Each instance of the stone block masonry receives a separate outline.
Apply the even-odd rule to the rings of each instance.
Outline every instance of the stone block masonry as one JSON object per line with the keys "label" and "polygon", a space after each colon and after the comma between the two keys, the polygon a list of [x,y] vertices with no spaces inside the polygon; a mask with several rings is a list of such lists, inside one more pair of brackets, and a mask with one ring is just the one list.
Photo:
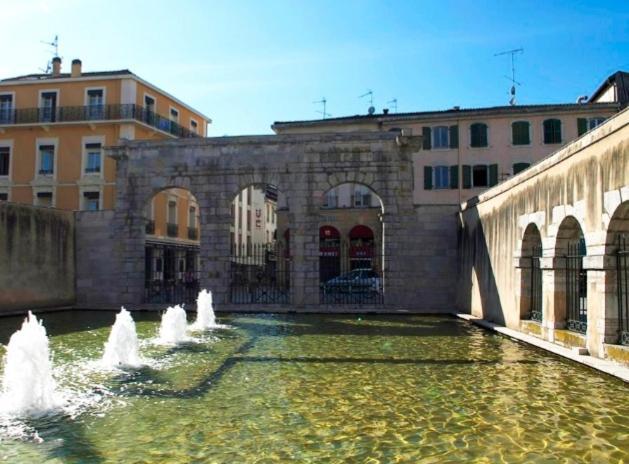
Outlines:
{"label": "stone block masonry", "polygon": [[[421,149],[421,137],[409,137],[393,133],[346,133],[232,137],[153,142],[127,142],[108,151],[117,162],[117,204],[106,235],[117,244],[104,256],[113,263],[101,266],[112,274],[110,291],[118,297],[119,304],[138,305],[143,304],[144,266],[144,209],[154,194],[165,189],[176,187],[189,189],[199,202],[201,233],[201,286],[212,289],[217,305],[227,305],[230,285],[230,203],[242,189],[253,184],[271,184],[276,186],[288,200],[288,226],[291,232],[291,310],[311,310],[319,306],[318,232],[325,214],[320,208],[324,192],[344,182],[354,182],[365,185],[377,193],[384,205],[384,266],[386,285],[385,310],[409,309],[430,312],[452,312],[456,268],[456,208],[415,208],[412,200],[413,184],[412,156]],[[92,299],[95,279],[81,277],[77,282],[79,296]]]}

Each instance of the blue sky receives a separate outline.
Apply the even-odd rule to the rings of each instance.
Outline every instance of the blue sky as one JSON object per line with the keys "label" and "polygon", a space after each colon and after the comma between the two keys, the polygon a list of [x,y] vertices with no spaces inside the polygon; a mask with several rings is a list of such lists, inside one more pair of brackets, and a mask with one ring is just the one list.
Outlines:
{"label": "blue sky", "polygon": [[508,56],[494,57],[495,52],[522,47],[525,53],[517,57],[518,103],[574,102],[578,95],[590,94],[604,78],[618,69],[629,70],[629,6],[626,1],[557,2],[479,1],[392,1],[314,0],[202,1],[0,0],[2,23],[0,30],[0,78],[39,71],[49,57],[47,47],[39,41],[60,37],[60,53],[68,70],[71,59],[81,57],[85,71],[127,68],[213,118],[209,136],[269,133],[273,120],[317,119],[319,106],[312,102],[327,97],[329,111],[334,117],[366,113],[368,102],[357,97],[371,88],[374,93],[374,104],[378,112],[396,97],[400,112],[507,104],[508,98],[510,63]]}

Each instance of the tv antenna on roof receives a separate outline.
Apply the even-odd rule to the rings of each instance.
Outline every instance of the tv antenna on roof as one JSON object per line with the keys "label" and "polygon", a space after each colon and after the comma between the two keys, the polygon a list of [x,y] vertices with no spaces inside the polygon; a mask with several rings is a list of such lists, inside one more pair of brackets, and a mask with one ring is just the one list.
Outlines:
{"label": "tv antenna on roof", "polygon": [[508,103],[513,107],[516,103],[516,85],[520,86],[522,84],[515,80],[515,55],[524,52],[524,48],[519,48],[500,52],[493,55],[496,56],[500,56],[510,54],[511,56],[511,70],[512,72],[511,77],[507,76],[503,76],[512,82],[512,85],[510,91],[511,97]]}
{"label": "tv antenna on roof", "polygon": [[[54,49],[54,54],[53,58],[54,58],[59,56],[58,51],[58,35],[55,35],[53,40],[50,42],[42,41],[40,42],[51,47]],[[52,63],[50,59],[46,65],[46,69],[40,68],[40,70],[41,70],[47,74],[51,72],[52,67]]]}
{"label": "tv antenna on roof", "polygon": [[391,104],[393,108],[393,112],[396,113],[397,113],[398,107],[398,102],[397,98],[393,98],[393,99],[387,102],[387,104]]}
{"label": "tv antenna on roof", "polygon": [[373,105],[373,91],[369,89],[368,88],[367,92],[359,96],[358,98],[363,98],[369,96],[370,104],[369,108],[368,109],[368,114],[372,116],[375,112],[375,108]]}
{"label": "tv antenna on roof", "polygon": [[322,119],[324,119],[327,117],[331,116],[331,114],[327,113],[326,109],[327,101],[325,97],[322,97],[322,99],[318,101],[315,101],[312,103],[317,104],[322,104],[322,111],[318,111],[316,112],[322,115]]}

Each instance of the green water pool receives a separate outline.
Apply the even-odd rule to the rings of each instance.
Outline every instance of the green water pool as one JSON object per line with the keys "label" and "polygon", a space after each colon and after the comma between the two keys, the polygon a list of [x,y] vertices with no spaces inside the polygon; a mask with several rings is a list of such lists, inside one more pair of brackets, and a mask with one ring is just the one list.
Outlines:
{"label": "green water pool", "polygon": [[[0,441],[0,461],[20,463],[297,463],[516,463],[629,462],[629,388],[622,382],[502,337],[453,318],[420,316],[292,315],[219,315],[219,321],[232,327],[198,335],[194,341],[173,348],[152,344],[160,321],[157,313],[134,313],[147,367],[110,373],[95,368],[114,319],[114,312],[70,312],[42,315],[51,338],[51,348],[60,386],[69,396],[71,406],[64,413],[4,426]],[[22,318],[0,318],[0,342],[7,343],[9,335],[18,328]],[[17,426],[27,437],[8,436]]]}

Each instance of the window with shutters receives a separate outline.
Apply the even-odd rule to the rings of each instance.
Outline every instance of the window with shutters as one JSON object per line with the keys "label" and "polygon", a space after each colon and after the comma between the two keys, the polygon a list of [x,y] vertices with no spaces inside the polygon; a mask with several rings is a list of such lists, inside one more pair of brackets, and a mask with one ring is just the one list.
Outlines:
{"label": "window with shutters", "polygon": [[488,147],[488,126],[483,123],[475,123],[470,126],[470,143],[471,147]]}
{"label": "window with shutters", "polygon": [[97,191],[87,191],[83,193],[83,207],[82,209],[90,211],[98,211],[100,208],[100,193]]}
{"label": "window with shutters", "polygon": [[0,124],[5,124],[14,122],[13,94],[0,94]]}
{"label": "window with shutters", "polygon": [[446,126],[440,126],[432,128],[432,148],[437,149],[446,149],[450,148],[449,139],[449,128]]}
{"label": "window with shutters", "polygon": [[84,157],[85,174],[92,175],[97,175],[101,173],[102,152],[102,148],[101,143],[85,143],[84,146],[85,159]]}
{"label": "window with shutters", "polygon": [[562,139],[561,128],[561,121],[558,119],[548,119],[543,122],[543,138],[544,144],[557,144],[561,143]]}
{"label": "window with shutters", "polygon": [[459,185],[459,166],[457,165],[452,165],[454,166],[450,166],[450,188],[453,189],[458,189]]}
{"label": "window with shutters", "polygon": [[54,172],[55,145],[39,145],[38,149],[39,167],[39,175],[52,175]]}
{"label": "window with shutters", "polygon": [[10,170],[10,147],[6,146],[0,146],[0,176],[9,176]]}
{"label": "window with shutters", "polygon": [[434,189],[446,189],[450,188],[449,171],[449,166],[437,166],[433,168],[434,178]]}
{"label": "window with shutters", "polygon": [[605,118],[601,117],[594,117],[588,119],[588,129],[591,130],[602,124],[605,120]]}
{"label": "window with shutters", "polygon": [[530,163],[526,162],[521,162],[517,163],[514,163],[513,166],[513,174],[515,175],[522,171],[526,169],[530,166]]}
{"label": "window with shutters", "polygon": [[474,165],[472,171],[472,177],[473,187],[486,187],[489,185],[488,166],[486,165]]}
{"label": "window with shutters", "polygon": [[517,121],[512,123],[512,145],[530,145],[530,123],[527,121]]}
{"label": "window with shutters", "polygon": [[36,193],[35,201],[35,205],[38,206],[47,207],[51,207],[54,205],[53,202],[53,193],[50,191],[41,191]]}
{"label": "window with shutters", "polygon": [[93,120],[104,119],[104,105],[105,97],[104,95],[105,91],[102,87],[97,89],[86,89],[86,107],[87,111],[86,113],[87,119]]}

